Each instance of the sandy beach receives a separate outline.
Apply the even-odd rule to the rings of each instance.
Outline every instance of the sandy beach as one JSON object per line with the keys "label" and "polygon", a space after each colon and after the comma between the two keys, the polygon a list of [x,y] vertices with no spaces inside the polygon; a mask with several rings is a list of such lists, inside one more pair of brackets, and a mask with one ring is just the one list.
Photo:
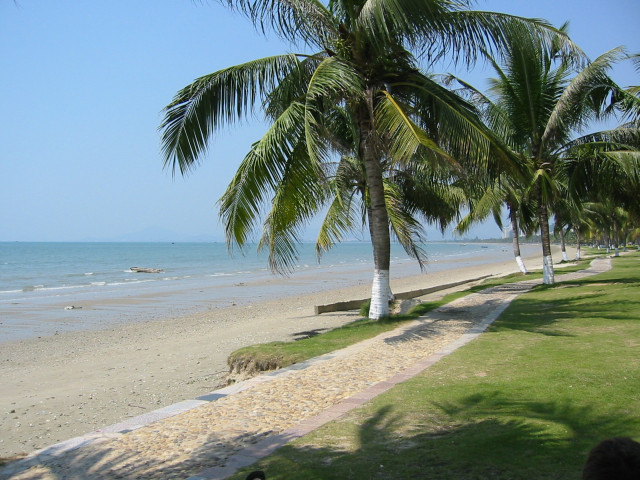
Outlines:
{"label": "sandy beach", "polygon": [[[293,340],[298,332],[332,328],[359,318],[358,312],[340,312],[315,315],[313,306],[369,297],[369,284],[340,289],[216,309],[186,317],[174,317],[138,322],[105,330],[78,331],[20,341],[3,343],[0,352],[0,377],[2,381],[0,392],[0,458],[23,454],[173,403],[203,395],[221,385],[227,372],[226,359],[231,352],[243,346],[277,340]],[[396,293],[416,290],[486,275],[503,275],[518,270],[514,260],[478,266],[452,269],[434,274],[419,275],[392,279],[392,288]],[[539,255],[525,259],[529,268],[540,268]],[[558,252],[554,250],[554,258],[560,258]]]}

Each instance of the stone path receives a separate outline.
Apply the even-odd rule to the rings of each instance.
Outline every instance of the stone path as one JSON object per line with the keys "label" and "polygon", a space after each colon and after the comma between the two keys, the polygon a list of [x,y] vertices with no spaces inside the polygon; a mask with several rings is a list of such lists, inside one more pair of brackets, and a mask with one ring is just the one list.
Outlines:
{"label": "stone path", "polygon": [[[0,469],[0,479],[30,480],[123,479],[171,479],[210,480],[226,478],[239,468],[251,464],[288,442],[332,420],[418,373],[477,336],[493,322],[515,297],[541,282],[527,281],[497,287],[459,299],[397,329],[344,349],[218,390],[195,400],[186,401],[48,448]],[[596,259],[586,271],[556,276],[558,282],[606,271],[610,267],[610,259]]]}

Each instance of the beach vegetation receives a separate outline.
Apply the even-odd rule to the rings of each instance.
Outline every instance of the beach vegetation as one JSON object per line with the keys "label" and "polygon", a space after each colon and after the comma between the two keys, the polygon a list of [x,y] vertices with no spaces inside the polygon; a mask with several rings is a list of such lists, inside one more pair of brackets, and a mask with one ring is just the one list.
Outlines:
{"label": "beach vegetation", "polygon": [[[542,278],[542,271],[532,271],[527,277],[521,273],[511,274],[496,278],[486,279],[477,285],[449,293],[437,299],[418,303],[410,308],[408,312],[394,315],[374,322],[363,313],[361,318],[343,326],[293,341],[278,341],[244,347],[231,353],[227,361],[229,368],[228,382],[232,382],[254,376],[267,371],[279,369],[323,355],[373,337],[396,328],[402,323],[412,321],[431,311],[466,295],[473,294],[492,287],[520,281]],[[563,267],[563,272],[568,273],[588,268],[588,260],[583,260]]]}
{"label": "beach vegetation", "polygon": [[[506,204],[514,233],[514,252],[518,252],[516,237],[523,224],[525,231],[540,230],[544,270],[544,283],[553,284],[554,276],[551,248],[550,218],[555,217],[556,232],[560,235],[564,261],[568,261],[564,247],[564,234],[574,225],[578,235],[581,229],[580,208],[585,201],[595,201],[594,197],[611,199],[613,205],[608,209],[616,243],[619,230],[615,208],[632,203],[637,206],[638,176],[638,98],[611,81],[609,73],[613,65],[628,58],[623,46],[616,48],[589,62],[575,53],[557,50],[544,51],[537,42],[525,37],[509,38],[507,55],[502,65],[489,54],[486,58],[496,72],[487,95],[461,81],[465,93],[483,110],[485,121],[528,167],[526,175],[513,178],[507,174],[497,179],[488,176],[470,190],[470,213],[457,228],[464,231],[471,222],[485,219],[491,212],[500,223],[501,207]],[[584,134],[593,122],[611,117],[615,112],[622,116],[631,116],[635,120],[614,130]]]}
{"label": "beach vegetation", "polygon": [[536,480],[580,478],[589,450],[604,439],[621,435],[640,440],[640,398],[637,387],[640,377],[640,359],[637,354],[640,325],[637,313],[640,309],[640,254],[630,253],[613,259],[613,270],[595,276],[538,287],[514,300],[496,322],[482,335],[413,378],[400,384],[362,406],[294,441],[230,478],[236,480],[258,466],[272,479],[316,478],[329,479],[358,478],[426,478],[444,480],[475,479],[526,479]]}
{"label": "beach vegetation", "polygon": [[317,335],[288,342],[278,341],[244,347],[233,352],[228,358],[229,372],[228,381],[234,381],[257,375],[266,371],[282,368],[344,348],[396,328],[401,322],[414,317],[389,317],[376,321],[366,318],[362,318],[338,328]]}
{"label": "beach vegetation", "polygon": [[640,138],[639,122],[630,122],[611,130],[596,133],[585,137],[571,144],[563,163],[563,168],[569,190],[581,208],[577,209],[581,221],[590,227],[594,235],[600,235],[607,247],[612,247],[617,255],[620,245],[625,245],[640,224]]}
{"label": "beach vegetation", "polygon": [[514,257],[520,271],[526,275],[528,271],[520,252],[520,238],[523,234],[529,236],[536,230],[538,225],[535,219],[535,214],[528,202],[523,201],[525,188],[521,177],[505,175],[493,176],[488,175],[477,179],[471,190],[467,189],[467,199],[468,213],[455,227],[455,233],[463,234],[469,230],[474,223],[484,221],[491,215],[498,226],[503,229],[503,223],[502,219],[503,207],[507,208],[507,214],[512,235],[511,239]]}
{"label": "beach vegetation", "polygon": [[299,240],[306,225],[318,215],[326,215],[317,242],[318,255],[363,227],[368,229],[374,254],[374,272],[370,318],[379,319],[388,316],[390,243],[393,237],[420,263],[424,257],[422,224],[434,221],[442,226],[457,216],[461,173],[472,179],[474,171],[518,170],[518,158],[511,155],[498,138],[482,124],[475,107],[438,82],[430,70],[444,56],[457,65],[471,66],[483,52],[500,58],[508,38],[527,38],[548,53],[560,45],[563,51],[576,50],[566,35],[546,22],[497,13],[471,10],[472,1],[419,0],[411,2],[386,1],[302,0],[275,3],[267,0],[226,0],[228,6],[246,16],[263,33],[271,32],[303,51],[259,59],[205,75],[179,91],[165,110],[161,130],[165,166],[183,174],[194,168],[205,155],[212,135],[221,129],[262,110],[269,125],[265,135],[252,145],[218,205],[229,248],[242,247],[260,230],[259,248],[268,250],[271,270],[285,273],[294,267]]}

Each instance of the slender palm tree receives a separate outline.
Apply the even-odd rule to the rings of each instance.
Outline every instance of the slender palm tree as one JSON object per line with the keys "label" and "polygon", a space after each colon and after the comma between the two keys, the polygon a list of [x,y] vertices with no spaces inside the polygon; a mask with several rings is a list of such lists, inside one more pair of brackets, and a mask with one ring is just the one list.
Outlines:
{"label": "slender palm tree", "polygon": [[[247,16],[263,32],[272,31],[285,40],[305,49],[304,53],[278,55],[227,68],[202,77],[178,92],[167,108],[161,128],[165,165],[183,173],[194,167],[203,156],[213,132],[252,113],[256,105],[264,111],[271,126],[246,155],[221,202],[221,214],[229,247],[245,245],[254,233],[266,204],[271,204],[263,223],[259,246],[268,249],[272,270],[281,271],[290,268],[297,256],[297,242],[307,221],[336,199],[329,186],[336,173],[335,158],[353,158],[360,172],[366,207],[366,220],[373,245],[374,269],[370,318],[388,316],[390,248],[391,228],[407,247],[418,245],[420,229],[414,215],[393,218],[390,185],[400,186],[395,172],[432,172],[423,165],[449,165],[454,171],[471,161],[513,166],[513,159],[479,122],[474,108],[439,84],[422,69],[445,56],[470,66],[482,50],[499,55],[507,37],[531,38],[550,47],[558,32],[545,22],[495,13],[471,11],[469,0],[329,0],[328,5],[317,0],[227,0],[223,3]],[[323,236],[320,249],[339,239],[351,225],[344,218],[334,217],[330,236]],[[426,204],[413,203],[414,211],[429,214]],[[401,219],[406,224],[400,230],[393,221]],[[565,37],[565,48],[574,47]],[[426,180],[418,179],[414,188]]]}
{"label": "slender palm tree", "polygon": [[492,118],[492,128],[500,133],[514,150],[529,162],[531,175],[528,181],[528,197],[537,207],[537,214],[541,237],[543,261],[543,282],[547,284],[555,283],[550,244],[549,217],[550,209],[560,196],[562,184],[559,172],[563,157],[575,133],[588,125],[590,121],[601,117],[604,113],[609,111],[611,95],[621,91],[606,75],[612,64],[624,57],[624,49],[618,48],[606,53],[577,71],[575,59],[556,52],[546,52],[540,49],[538,44],[516,37],[511,43],[503,66],[489,58],[498,76],[491,80],[489,96],[493,101],[489,112]]}
{"label": "slender palm tree", "polygon": [[468,213],[456,226],[455,231],[459,233],[464,233],[475,223],[483,221],[492,215],[497,225],[503,229],[502,212],[506,206],[509,223],[512,233],[512,242],[514,257],[520,271],[526,275],[528,271],[521,255],[519,238],[520,232],[531,233],[536,225],[530,203],[522,201],[525,187],[518,179],[507,175],[501,175],[494,179],[489,178],[484,182],[477,181],[471,185],[471,189],[466,189]]}

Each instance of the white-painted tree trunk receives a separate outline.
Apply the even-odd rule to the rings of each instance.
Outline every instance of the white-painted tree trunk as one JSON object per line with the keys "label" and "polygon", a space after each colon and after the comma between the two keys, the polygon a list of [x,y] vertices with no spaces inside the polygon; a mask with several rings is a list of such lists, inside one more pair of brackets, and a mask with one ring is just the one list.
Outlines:
{"label": "white-painted tree trunk", "polygon": [[526,275],[528,272],[524,263],[520,255],[519,254],[516,258],[516,262],[521,272]]}
{"label": "white-painted tree trunk", "polygon": [[616,246],[614,250],[614,255],[615,257],[619,257],[620,255],[619,248]]}
{"label": "white-painted tree trunk", "polygon": [[581,258],[581,248],[578,246],[576,250],[576,255],[575,259],[578,260],[582,259]]}
{"label": "white-painted tree trunk", "polygon": [[569,260],[566,250],[563,250],[562,253],[562,257],[563,261],[568,262]]}
{"label": "white-painted tree trunk", "polygon": [[554,275],[552,255],[543,257],[543,284],[554,284]]}
{"label": "white-painted tree trunk", "polygon": [[369,318],[374,319],[384,318],[389,316],[389,300],[390,296],[389,275],[389,270],[381,270],[375,269],[374,274],[370,307],[369,314]]}

